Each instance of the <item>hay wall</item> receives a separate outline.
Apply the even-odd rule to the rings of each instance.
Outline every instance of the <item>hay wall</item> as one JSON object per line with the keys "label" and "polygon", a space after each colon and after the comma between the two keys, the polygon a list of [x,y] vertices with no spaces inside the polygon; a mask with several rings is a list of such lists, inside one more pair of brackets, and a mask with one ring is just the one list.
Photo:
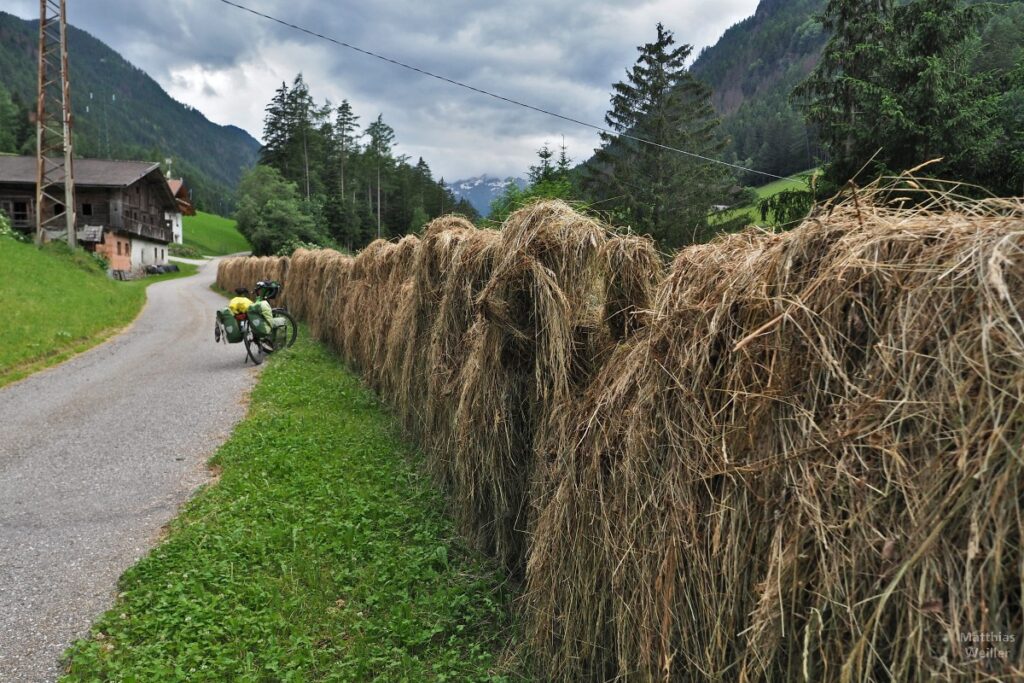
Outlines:
{"label": "hay wall", "polygon": [[374,243],[355,258],[329,252],[296,252],[287,266],[272,258],[222,261],[217,282],[228,290],[283,271],[289,306],[391,402],[409,432],[423,444],[427,466],[447,493],[462,533],[524,579],[523,607],[530,663],[548,680],[885,681],[1020,680],[1024,673],[1024,556],[1022,548],[1024,481],[1024,208],[1018,200],[933,205],[929,211],[897,209],[881,191],[834,206],[782,236],[752,231],[681,251],[666,274],[649,240],[617,236],[558,202],[539,203],[513,215],[500,231],[480,230],[460,219],[439,219],[419,238]]}

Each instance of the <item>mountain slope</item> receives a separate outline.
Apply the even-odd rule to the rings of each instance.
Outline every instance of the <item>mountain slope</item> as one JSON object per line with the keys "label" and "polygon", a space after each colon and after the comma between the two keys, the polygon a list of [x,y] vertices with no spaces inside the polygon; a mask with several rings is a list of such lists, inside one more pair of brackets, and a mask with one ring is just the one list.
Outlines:
{"label": "mountain slope", "polygon": [[[814,131],[808,128],[801,115],[789,101],[789,93],[816,65],[827,38],[815,17],[823,11],[827,0],[762,0],[753,15],[729,28],[715,45],[704,49],[690,68],[693,74],[710,85],[714,91],[713,102],[722,119],[722,127],[730,142],[727,151],[730,161],[771,173],[785,175],[805,170],[817,164],[821,154]],[[754,175],[741,179],[747,183],[758,183],[764,179]]]}
{"label": "mountain slope", "polygon": [[[144,158],[156,161],[169,157],[174,159],[174,173],[183,176],[194,191],[199,204],[215,210],[225,210],[243,171],[255,162],[260,144],[246,132],[234,126],[222,126],[212,123],[196,110],[173,99],[150,77],[103,43],[84,31],[69,26],[68,43],[77,154],[84,157],[117,158]],[[24,105],[35,101],[38,24],[0,11],[0,84]]]}
{"label": "mountain slope", "polygon": [[783,87],[792,87],[806,76],[816,64],[828,38],[814,17],[824,10],[827,0],[762,0],[753,15],[729,28],[715,45],[703,49],[689,70],[714,88],[714,104],[721,115],[734,114],[745,102],[770,94]]}
{"label": "mountain slope", "polygon": [[482,217],[486,217],[490,212],[491,202],[502,194],[510,184],[515,183],[521,189],[526,186],[526,182],[521,178],[514,178],[510,177],[503,179],[488,175],[483,175],[446,184],[457,199],[466,199],[477,211]]}

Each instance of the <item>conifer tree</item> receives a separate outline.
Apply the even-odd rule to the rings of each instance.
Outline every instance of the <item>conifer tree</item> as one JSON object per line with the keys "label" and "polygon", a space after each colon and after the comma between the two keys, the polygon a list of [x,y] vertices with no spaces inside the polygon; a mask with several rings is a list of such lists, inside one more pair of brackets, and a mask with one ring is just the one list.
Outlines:
{"label": "conifer tree", "polygon": [[530,182],[535,184],[541,182],[545,182],[553,180],[555,176],[555,168],[552,160],[554,156],[554,152],[550,149],[549,145],[546,141],[537,152],[539,163],[530,167],[528,174]]}
{"label": "conifer tree", "polygon": [[[411,165],[408,158],[394,154],[395,132],[379,115],[364,131],[359,128],[359,118],[347,100],[334,110],[330,104],[317,105],[300,73],[290,86],[283,84],[267,107],[260,172],[242,186],[240,201],[247,207],[247,225],[257,225],[255,207],[281,209],[282,204],[271,204],[258,193],[258,182],[280,177],[293,194],[298,187],[299,197],[288,202],[313,223],[320,238],[351,250],[362,248],[379,234],[386,238],[395,237],[417,229],[443,211],[461,210],[473,219],[477,214],[468,203],[460,205],[442,183],[434,181],[428,163],[422,159]],[[260,249],[266,254],[294,243],[292,238],[275,241],[272,223],[259,222]],[[359,142],[364,135],[368,138],[364,145]],[[266,174],[273,169],[278,175]]]}
{"label": "conifer tree", "polygon": [[1004,76],[972,70],[968,45],[975,36],[983,10],[980,5],[965,5],[955,0],[912,0],[903,4],[884,0],[830,0],[821,19],[832,35],[818,66],[795,93],[810,121],[818,124],[823,144],[831,156],[825,177],[835,185],[841,185],[865,169],[856,180],[862,184],[880,175],[897,173],[941,157],[941,161],[924,169],[923,173],[982,185],[998,192],[1016,192],[1024,172],[1024,162],[1005,155],[1021,137],[1004,118],[1006,94],[1013,87]]}
{"label": "conifer tree", "polygon": [[336,116],[334,128],[334,138],[336,154],[340,173],[340,193],[345,196],[345,173],[350,157],[358,151],[358,118],[347,99],[342,101],[336,112]]}
{"label": "conifer tree", "polygon": [[612,107],[606,116],[606,123],[612,131],[657,144],[648,144],[614,134],[601,133],[602,144],[584,179],[585,187],[601,208],[611,211],[617,220],[628,224],[639,232],[650,234],[665,247],[675,247],[705,238],[708,229],[707,216],[712,205],[723,201],[732,179],[724,167],[665,148],[670,147],[709,157],[720,155],[724,145],[716,133],[719,122],[710,102],[710,89],[687,72],[685,63],[693,49],[688,45],[676,46],[672,32],[658,23],[656,41],[639,47],[640,57],[627,74],[627,80],[613,85]]}

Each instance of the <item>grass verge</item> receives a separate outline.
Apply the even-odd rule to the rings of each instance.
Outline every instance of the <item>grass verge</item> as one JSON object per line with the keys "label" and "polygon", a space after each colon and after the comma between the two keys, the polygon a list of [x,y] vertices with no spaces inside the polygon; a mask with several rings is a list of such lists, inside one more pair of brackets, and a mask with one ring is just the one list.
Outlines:
{"label": "grass verge", "polygon": [[145,287],[156,282],[195,274],[197,266],[179,264],[180,272],[124,282],[110,280],[95,260],[85,252],[70,252],[63,244],[53,243],[41,250],[31,245],[0,237],[0,299],[5,302],[13,343],[0,344],[0,387],[23,378],[39,370],[59,363],[103,341],[125,327],[137,316],[145,301]]}
{"label": "grass verge", "polygon": [[183,220],[183,245],[195,247],[202,255],[223,255],[241,252],[247,252],[251,250],[251,246],[245,238],[237,229],[236,221],[215,215],[197,211],[197,216],[186,216]]}
{"label": "grass verge", "polygon": [[202,490],[172,523],[167,540],[122,576],[118,603],[94,625],[91,636],[69,649],[69,673],[62,681],[230,681],[509,681],[498,670],[498,654],[509,641],[509,594],[492,566],[459,543],[444,515],[441,497],[418,471],[391,418],[374,396],[303,330],[295,347],[271,359],[252,395],[249,414],[210,463],[220,471],[219,482]]}

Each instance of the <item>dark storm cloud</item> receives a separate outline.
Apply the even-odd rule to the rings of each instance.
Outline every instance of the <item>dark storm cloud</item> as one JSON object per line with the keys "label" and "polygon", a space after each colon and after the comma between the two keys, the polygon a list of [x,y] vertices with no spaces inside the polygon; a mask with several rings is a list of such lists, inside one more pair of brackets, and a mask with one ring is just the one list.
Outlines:
{"label": "dark storm cloud", "polygon": [[[216,0],[177,0],[172,3],[118,0],[69,0],[70,21],[96,35],[160,81],[174,96],[197,107],[215,121],[240,125],[259,137],[264,106],[280,83],[302,71],[317,100],[349,98],[366,125],[379,113],[396,129],[401,152],[426,158],[436,170],[450,178],[481,173],[522,173],[533,160],[533,151],[545,140],[557,143],[564,134],[574,157],[587,158],[597,138],[592,131],[472,93],[324,42],[241,11]],[[677,40],[700,47],[714,42],[726,27],[753,12],[757,0],[724,0],[713,5],[695,0],[613,1],[521,0],[515,3],[486,3],[470,0],[414,0],[317,2],[313,0],[238,0],[240,4],[454,79],[594,123],[602,122],[611,86],[635,60],[637,45],[651,40],[658,20],[676,32]],[[29,0],[13,0],[10,11],[31,17],[39,6]]]}

